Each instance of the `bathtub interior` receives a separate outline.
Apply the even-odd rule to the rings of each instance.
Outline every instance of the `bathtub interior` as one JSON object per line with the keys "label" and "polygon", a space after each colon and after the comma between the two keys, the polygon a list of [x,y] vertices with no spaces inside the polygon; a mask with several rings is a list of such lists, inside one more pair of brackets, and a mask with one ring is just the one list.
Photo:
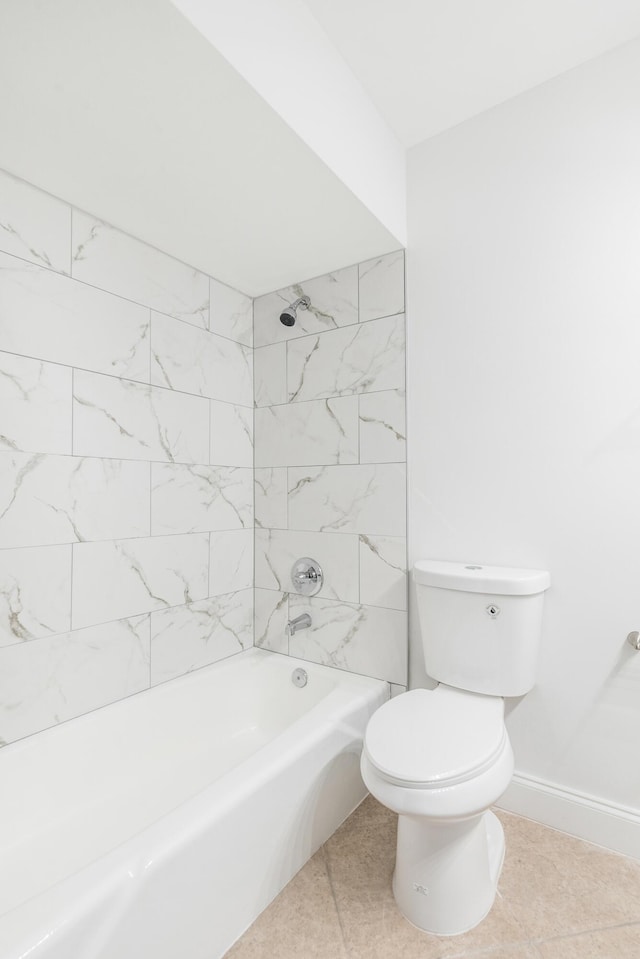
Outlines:
{"label": "bathtub interior", "polygon": [[[136,835],[248,758],[329,697],[340,684],[341,673],[257,650],[249,650],[226,661],[70,721],[0,750],[3,786],[0,796],[0,845],[3,867],[0,871],[0,916],[78,871]],[[311,679],[302,690],[289,681],[294,666],[305,665]],[[349,675],[349,684],[367,684],[373,681]]]}

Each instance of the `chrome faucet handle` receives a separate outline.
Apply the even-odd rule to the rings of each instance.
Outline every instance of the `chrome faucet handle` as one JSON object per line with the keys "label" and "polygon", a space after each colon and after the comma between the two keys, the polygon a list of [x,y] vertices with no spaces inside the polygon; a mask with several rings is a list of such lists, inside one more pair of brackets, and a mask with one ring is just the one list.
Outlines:
{"label": "chrome faucet handle", "polygon": [[304,570],[297,570],[292,576],[293,583],[297,586],[305,586],[308,581],[310,581],[314,584],[318,581],[319,575],[315,568],[309,568]]}
{"label": "chrome faucet handle", "polygon": [[308,557],[302,557],[293,564],[291,571],[291,577],[294,588],[299,593],[308,596],[314,595],[322,588],[323,582],[323,571],[319,564],[314,560]]}

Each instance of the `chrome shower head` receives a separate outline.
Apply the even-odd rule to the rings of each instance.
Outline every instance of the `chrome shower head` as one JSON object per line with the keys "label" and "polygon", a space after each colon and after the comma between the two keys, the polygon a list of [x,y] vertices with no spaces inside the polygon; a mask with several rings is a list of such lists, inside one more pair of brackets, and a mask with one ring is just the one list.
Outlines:
{"label": "chrome shower head", "polygon": [[280,322],[286,326],[291,327],[296,323],[297,309],[309,309],[311,302],[309,296],[302,296],[296,300],[280,314]]}

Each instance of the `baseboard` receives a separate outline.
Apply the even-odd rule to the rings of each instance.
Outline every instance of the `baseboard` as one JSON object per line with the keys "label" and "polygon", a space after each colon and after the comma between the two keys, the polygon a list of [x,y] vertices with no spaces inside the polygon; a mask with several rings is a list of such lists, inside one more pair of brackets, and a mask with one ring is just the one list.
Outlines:
{"label": "baseboard", "polygon": [[509,788],[498,803],[498,807],[542,823],[563,832],[606,848],[640,860],[640,812],[600,800],[594,797],[569,791],[551,783],[516,774]]}

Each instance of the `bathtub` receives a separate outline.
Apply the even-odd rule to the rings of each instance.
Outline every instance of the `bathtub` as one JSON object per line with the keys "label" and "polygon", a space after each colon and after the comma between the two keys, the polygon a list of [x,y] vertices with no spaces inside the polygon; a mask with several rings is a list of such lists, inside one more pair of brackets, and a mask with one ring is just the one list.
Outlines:
{"label": "bathtub", "polygon": [[[368,718],[388,696],[388,684],[252,648],[227,660],[0,749],[0,959],[218,959],[364,797],[359,771],[361,741]],[[298,689],[290,679],[296,666],[308,671],[308,685]]]}

